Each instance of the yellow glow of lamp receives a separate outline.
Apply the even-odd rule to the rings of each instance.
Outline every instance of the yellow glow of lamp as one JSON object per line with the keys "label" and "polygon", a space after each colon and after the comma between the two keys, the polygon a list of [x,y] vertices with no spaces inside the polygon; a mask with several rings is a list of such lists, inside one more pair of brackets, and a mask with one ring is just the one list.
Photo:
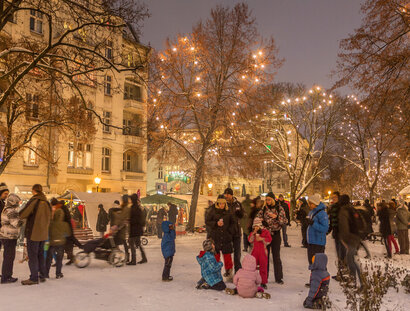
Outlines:
{"label": "yellow glow of lamp", "polygon": [[213,184],[211,183],[209,183],[208,186],[209,189],[211,190],[213,186]]}
{"label": "yellow glow of lamp", "polygon": [[99,186],[101,182],[101,178],[97,176],[97,177],[94,178],[94,181],[97,186],[97,192],[99,192]]}

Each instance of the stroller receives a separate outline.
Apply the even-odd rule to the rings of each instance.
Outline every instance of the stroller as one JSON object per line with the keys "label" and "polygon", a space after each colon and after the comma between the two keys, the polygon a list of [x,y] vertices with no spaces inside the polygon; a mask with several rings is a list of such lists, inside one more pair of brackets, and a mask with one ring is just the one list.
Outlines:
{"label": "stroller", "polygon": [[84,268],[88,266],[91,262],[91,258],[90,254],[94,252],[95,256],[95,259],[108,261],[107,262],[115,267],[122,267],[125,263],[126,257],[124,252],[118,248],[115,242],[114,238],[113,233],[108,233],[102,238],[96,239],[86,242],[83,246],[83,250],[75,255],[75,265],[79,268]]}

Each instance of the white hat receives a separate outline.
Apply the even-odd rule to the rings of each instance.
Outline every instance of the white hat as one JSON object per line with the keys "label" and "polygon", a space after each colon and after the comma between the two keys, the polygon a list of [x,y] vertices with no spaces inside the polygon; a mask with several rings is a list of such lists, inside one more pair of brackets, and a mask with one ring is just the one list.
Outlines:
{"label": "white hat", "polygon": [[318,205],[319,205],[321,201],[321,197],[320,194],[316,193],[313,195],[308,197],[308,201],[312,203],[317,206]]}

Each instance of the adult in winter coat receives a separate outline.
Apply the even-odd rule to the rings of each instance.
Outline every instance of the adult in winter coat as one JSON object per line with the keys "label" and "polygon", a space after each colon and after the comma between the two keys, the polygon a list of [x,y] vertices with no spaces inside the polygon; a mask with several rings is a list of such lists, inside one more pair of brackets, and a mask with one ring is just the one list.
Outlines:
{"label": "adult in winter coat", "polygon": [[99,212],[98,213],[96,227],[96,231],[99,232],[101,238],[102,236],[103,238],[105,231],[106,233],[107,226],[109,222],[109,218],[108,214],[105,210],[103,206],[103,204],[99,204],[98,207]]}
{"label": "adult in winter coat", "polygon": [[218,263],[220,259],[220,252],[222,252],[224,259],[226,273],[224,274],[228,277],[232,276],[232,270],[233,266],[232,259],[232,254],[233,250],[232,243],[232,238],[233,236],[235,223],[232,215],[228,209],[226,202],[223,196],[219,196],[215,204],[212,206],[207,214],[207,217],[205,221],[207,225],[211,231],[211,237],[214,242],[215,248],[215,256]]}
{"label": "adult in winter coat", "polygon": [[120,229],[115,235],[114,240],[117,245],[124,245],[124,250],[126,254],[126,259],[128,262],[129,255],[129,251],[128,246],[126,240],[126,234],[128,229],[127,226],[129,220],[130,214],[130,210],[129,206],[130,204],[130,200],[128,195],[123,195],[121,199],[121,205],[114,205],[109,211],[110,223],[110,227],[116,226]]}
{"label": "adult in winter coat", "polygon": [[292,247],[288,244],[287,227],[291,225],[290,216],[290,208],[289,204],[285,201],[283,196],[281,193],[278,197],[278,201],[277,204],[278,204],[284,209],[286,216],[287,220],[287,224],[282,225],[282,234],[285,248],[286,247]]}
{"label": "adult in winter coat", "polygon": [[328,291],[330,280],[330,276],[327,270],[327,265],[328,259],[326,255],[322,253],[318,253],[314,258],[312,265],[308,268],[311,270],[310,283],[310,289],[308,295],[303,304],[305,308],[314,309],[322,309],[321,299],[326,296]]}
{"label": "adult in winter coat", "polygon": [[398,238],[400,246],[400,253],[403,254],[409,254],[409,244],[408,227],[410,223],[410,214],[406,206],[402,200],[400,200],[400,205],[397,211],[396,219]]}
{"label": "adult in winter coat", "polygon": [[17,239],[19,235],[20,228],[23,222],[19,217],[18,209],[20,204],[21,199],[15,194],[10,194],[5,202],[5,206],[1,214],[1,220],[0,237],[4,248],[3,257],[2,269],[1,282],[2,284],[9,283],[15,283],[18,279],[12,277],[13,273],[13,268],[16,250]]}
{"label": "adult in winter coat", "polygon": [[363,206],[367,209],[368,213],[372,220],[372,223],[375,215],[375,214],[374,210],[370,203],[369,199],[366,199]]}
{"label": "adult in winter coat", "polygon": [[302,243],[302,247],[307,248],[308,245],[307,240],[307,229],[309,225],[308,215],[310,211],[308,204],[305,198],[301,197],[299,200],[300,204],[299,209],[297,213],[297,219],[300,221],[301,225]]}
{"label": "adult in winter coat", "polygon": [[27,249],[29,261],[29,266],[31,275],[29,279],[21,282],[24,285],[31,285],[38,284],[40,274],[40,281],[44,283],[46,274],[46,269],[44,257],[44,246],[45,242],[48,238],[48,230],[51,218],[51,207],[46,197],[43,192],[43,187],[39,184],[35,184],[32,188],[33,197],[27,202],[25,206],[19,213],[20,219],[27,219],[25,230],[25,236],[27,240]]}
{"label": "adult in winter coat", "polygon": [[141,203],[137,194],[132,194],[131,199],[132,205],[130,211],[130,223],[129,240],[129,244],[131,251],[131,261],[126,264],[129,265],[136,265],[136,248],[139,248],[141,253],[141,261],[138,262],[139,264],[146,263],[147,259],[143,248],[141,244],[141,236],[143,235],[145,224],[145,220],[146,220],[144,212]]}
{"label": "adult in winter coat", "polygon": [[234,259],[234,268],[236,273],[241,267],[241,238],[242,234],[241,233],[240,220],[244,215],[243,209],[241,203],[237,199],[237,198],[233,196],[233,191],[230,187],[224,190],[224,195],[227,202],[230,213],[232,214],[234,223],[233,228],[233,236],[232,243],[233,241]]}
{"label": "adult in winter coat", "polygon": [[340,203],[339,201],[340,197],[340,193],[336,191],[337,192],[333,192],[330,199],[331,203],[329,210],[329,218],[330,222],[329,229],[329,233],[331,232],[335,242],[335,246],[338,259],[338,262],[339,266],[343,263],[346,255],[346,250],[344,246],[341,242],[339,236],[339,222],[338,217],[340,209]]}
{"label": "adult in winter coat", "polygon": [[283,274],[282,263],[280,257],[280,252],[281,238],[280,231],[283,225],[287,223],[286,215],[284,210],[281,206],[276,204],[275,195],[271,192],[269,192],[266,197],[265,205],[258,213],[256,217],[262,219],[262,223],[265,228],[270,232],[272,238],[272,242],[267,246],[268,252],[268,277],[269,275],[269,261],[270,253],[272,253],[274,269],[275,281],[279,284],[283,284]]}
{"label": "adult in winter coat", "polygon": [[65,217],[64,212],[61,205],[58,200],[55,205],[52,206],[52,219],[49,228],[49,247],[47,252],[46,263],[46,276],[48,279],[52,260],[54,256],[56,263],[56,278],[59,279],[63,277],[62,270],[62,264],[64,253],[64,246],[66,243],[66,238],[70,235],[71,231],[70,224],[65,221]]}
{"label": "adult in winter coat", "polygon": [[212,240],[206,239],[203,243],[203,249],[196,258],[201,268],[201,275],[202,277],[197,286],[198,289],[211,289],[219,291],[225,290],[226,286],[222,277],[221,270],[223,266],[222,262],[217,261],[215,257],[215,249]]}
{"label": "adult in winter coat", "polygon": [[392,233],[390,225],[390,220],[389,211],[388,207],[386,203],[382,202],[377,205],[378,209],[378,211],[377,215],[379,219],[379,230],[383,238],[383,240],[387,253],[387,257],[390,258],[392,257],[391,246],[389,242],[389,237]]}
{"label": "adult in winter coat", "polygon": [[250,245],[248,240],[248,236],[250,232],[249,227],[249,222],[252,205],[252,201],[249,194],[247,194],[245,200],[241,203],[243,210],[243,216],[240,221],[241,226],[243,235],[243,247],[245,252],[247,252]]}
{"label": "adult in winter coat", "polygon": [[173,259],[175,252],[175,241],[176,235],[175,228],[174,224],[169,221],[163,221],[161,225],[162,227],[163,235],[161,243],[161,248],[163,256],[165,260],[162,277],[162,281],[172,281],[173,277],[170,274],[170,270],[172,265]]}
{"label": "adult in winter coat", "polygon": [[253,226],[254,230],[250,233],[249,237],[249,241],[252,245],[252,251],[251,256],[255,257],[256,261],[259,266],[259,270],[262,280],[262,287],[267,288],[266,284],[268,283],[268,273],[267,275],[268,257],[267,246],[272,242],[272,238],[268,230],[263,227],[261,219],[255,218]]}
{"label": "adult in winter coat", "polygon": [[262,281],[259,271],[255,268],[257,268],[257,262],[254,256],[247,254],[244,258],[242,262],[242,267],[235,275],[233,281],[236,287],[239,296],[246,298],[251,298],[255,297],[255,296],[258,291],[258,287]]}
{"label": "adult in winter coat", "polygon": [[73,252],[74,248],[74,245],[79,246],[77,247],[82,248],[82,245],[77,239],[74,235],[73,226],[73,220],[72,220],[70,212],[67,206],[63,200],[58,201],[57,199],[53,198],[51,201],[51,205],[57,205],[57,203],[62,210],[63,210],[64,214],[64,220],[67,224],[69,229],[69,234],[66,238],[66,242],[64,246],[64,250],[67,255],[67,257],[69,260],[66,264],[66,265],[70,265],[75,262],[74,261],[74,256]]}
{"label": "adult in winter coat", "polygon": [[388,237],[389,245],[389,246],[392,250],[391,244],[393,244],[395,248],[395,253],[398,254],[400,253],[399,247],[397,242],[395,239],[394,235],[397,231],[396,221],[395,220],[397,212],[396,211],[396,202],[392,200],[388,203],[389,213],[389,219],[391,231],[391,235]]}
{"label": "adult in winter coat", "polygon": [[178,209],[176,205],[169,202],[167,203],[168,207],[168,220],[175,225],[176,223],[177,218],[178,214]]}
{"label": "adult in winter coat", "polygon": [[[7,185],[4,183],[0,183],[0,216],[5,206],[5,202],[9,194],[9,191]],[[0,250],[1,248],[1,240],[0,242]],[[1,228],[1,224],[0,222],[0,226]]]}
{"label": "adult in winter coat", "polygon": [[354,277],[355,280],[358,275],[361,283],[360,275],[361,271],[359,266],[355,258],[358,248],[360,244],[361,240],[360,236],[355,233],[352,227],[352,221],[353,207],[350,202],[350,199],[348,195],[342,195],[339,200],[340,204],[340,208],[338,216],[339,223],[338,224],[339,237],[344,246],[346,250],[346,259],[349,270],[350,275]]}
{"label": "adult in winter coat", "polygon": [[252,200],[251,206],[251,210],[249,215],[248,226],[248,232],[251,232],[253,228],[253,223],[259,211],[263,208],[264,204],[264,201],[260,198],[262,197],[258,196]]}
{"label": "adult in winter coat", "polygon": [[166,220],[167,215],[167,211],[166,211],[165,207],[161,207],[161,208],[158,212],[156,220],[157,231],[157,235],[160,240],[162,237],[163,231],[162,233],[162,228],[161,226],[163,221]]}
{"label": "adult in winter coat", "polygon": [[309,264],[312,264],[312,257],[317,253],[324,253],[325,249],[326,241],[326,235],[328,231],[329,227],[329,221],[328,216],[326,211],[326,207],[321,201],[320,195],[316,193],[308,198],[308,203],[311,211],[309,213],[309,225],[307,231],[307,237],[308,247],[307,252]]}

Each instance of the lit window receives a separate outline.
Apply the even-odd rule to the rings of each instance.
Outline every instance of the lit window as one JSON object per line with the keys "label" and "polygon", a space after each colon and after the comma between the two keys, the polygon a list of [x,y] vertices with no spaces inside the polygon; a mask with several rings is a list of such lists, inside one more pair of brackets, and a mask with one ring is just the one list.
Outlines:
{"label": "lit window", "polygon": [[74,167],[74,143],[70,142],[68,146],[68,167]]}
{"label": "lit window", "polygon": [[23,159],[24,165],[29,166],[37,166],[38,164],[38,157],[35,151],[37,147],[37,139],[35,138],[33,138],[26,148],[24,150],[24,157]]}
{"label": "lit window", "polygon": [[160,167],[158,169],[158,179],[163,179],[163,169],[164,168]]}
{"label": "lit window", "polygon": [[110,172],[111,166],[111,149],[103,147],[102,150],[102,168],[101,168],[103,172]]}

